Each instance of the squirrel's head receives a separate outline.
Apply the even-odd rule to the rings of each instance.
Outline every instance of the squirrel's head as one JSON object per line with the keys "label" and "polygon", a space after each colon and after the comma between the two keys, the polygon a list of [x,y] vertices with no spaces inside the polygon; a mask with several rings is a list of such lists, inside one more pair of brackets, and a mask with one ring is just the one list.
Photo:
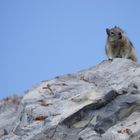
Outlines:
{"label": "squirrel's head", "polygon": [[113,42],[116,41],[121,41],[123,36],[123,32],[124,33],[122,29],[116,26],[113,26],[115,27],[110,29],[106,28],[106,32],[108,36],[109,41]]}

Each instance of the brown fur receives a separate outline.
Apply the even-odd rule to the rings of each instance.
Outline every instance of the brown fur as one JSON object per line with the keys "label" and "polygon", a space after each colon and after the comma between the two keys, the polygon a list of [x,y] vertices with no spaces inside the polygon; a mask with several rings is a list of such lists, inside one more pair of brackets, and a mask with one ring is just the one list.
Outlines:
{"label": "brown fur", "polygon": [[106,53],[109,59],[118,58],[116,57],[130,59],[136,62],[137,62],[137,56],[134,48],[132,43],[131,42],[125,34],[123,30],[118,27],[114,26],[116,27],[110,29],[106,29],[107,35],[108,35],[107,40],[106,49],[105,47]]}

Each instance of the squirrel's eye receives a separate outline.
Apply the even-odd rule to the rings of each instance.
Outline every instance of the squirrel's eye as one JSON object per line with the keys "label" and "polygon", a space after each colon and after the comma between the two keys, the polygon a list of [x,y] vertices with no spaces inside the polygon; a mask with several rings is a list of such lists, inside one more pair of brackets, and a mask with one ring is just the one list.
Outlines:
{"label": "squirrel's eye", "polygon": [[111,35],[114,35],[114,32],[111,31],[111,33],[110,31]]}

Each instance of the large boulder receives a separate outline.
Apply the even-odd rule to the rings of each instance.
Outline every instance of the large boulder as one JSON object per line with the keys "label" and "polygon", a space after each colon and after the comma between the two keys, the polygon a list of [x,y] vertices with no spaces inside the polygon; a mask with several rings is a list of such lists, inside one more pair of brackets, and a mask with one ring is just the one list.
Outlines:
{"label": "large boulder", "polygon": [[[4,112],[0,112],[0,132],[4,132],[0,136],[0,140],[131,140],[139,140],[140,136],[140,66],[134,62],[130,60],[126,59],[117,58],[112,61],[104,61],[96,66],[71,74],[60,76],[48,81],[44,81],[41,83],[35,86],[25,94],[19,105],[18,109],[10,113],[11,107]],[[6,125],[8,120],[9,126]]]}

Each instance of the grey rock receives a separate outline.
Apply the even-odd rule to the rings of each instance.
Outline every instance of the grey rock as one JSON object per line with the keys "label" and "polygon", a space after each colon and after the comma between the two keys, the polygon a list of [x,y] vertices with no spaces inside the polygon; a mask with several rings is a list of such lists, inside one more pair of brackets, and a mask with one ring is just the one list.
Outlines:
{"label": "grey rock", "polygon": [[116,58],[112,61],[104,61],[96,66],[78,72],[57,77],[51,80],[45,81],[35,86],[25,94],[23,98],[20,102],[16,109],[12,106],[7,107],[3,105],[4,111],[0,111],[0,139],[3,140],[139,140],[140,136],[140,69],[140,65],[127,59]]}
{"label": "grey rock", "polygon": [[18,108],[20,102],[22,98],[21,96],[15,96],[17,95],[9,97],[8,97],[0,101],[0,137],[7,135],[11,132],[15,123],[17,119],[17,115],[16,115]]}

